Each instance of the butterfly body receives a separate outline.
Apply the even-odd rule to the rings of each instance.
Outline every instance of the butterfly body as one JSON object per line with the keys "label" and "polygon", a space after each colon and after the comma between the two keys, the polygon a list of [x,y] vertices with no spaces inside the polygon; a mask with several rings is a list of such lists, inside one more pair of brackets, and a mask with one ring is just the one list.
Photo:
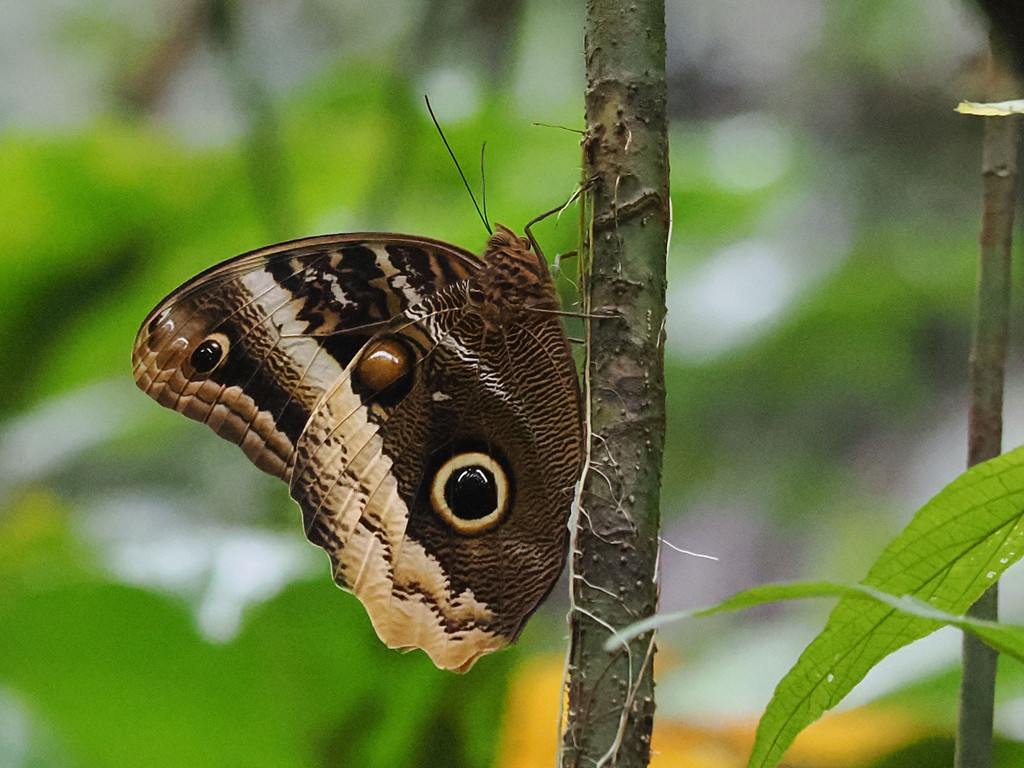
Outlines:
{"label": "butterfly body", "polygon": [[330,554],[336,581],[361,599],[380,638],[392,648],[422,647],[439,667],[466,671],[481,655],[515,640],[530,614],[551,589],[566,557],[571,490],[579,473],[582,438],[580,397],[574,364],[557,314],[558,302],[545,264],[530,249],[527,241],[500,227],[481,258],[439,241],[400,235],[344,235],[293,241],[234,258],[184,284],[153,311],[140,330],[133,355],[136,382],[157,401],[207,425],[239,446],[258,467],[285,480],[302,510],[307,537]]}

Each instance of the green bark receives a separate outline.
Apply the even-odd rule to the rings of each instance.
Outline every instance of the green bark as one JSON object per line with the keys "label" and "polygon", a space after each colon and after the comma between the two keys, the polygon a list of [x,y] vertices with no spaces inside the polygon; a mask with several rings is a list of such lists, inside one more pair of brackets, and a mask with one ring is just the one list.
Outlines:
{"label": "green bark", "polygon": [[585,196],[583,245],[584,291],[587,311],[612,317],[589,320],[586,380],[590,431],[589,458],[574,541],[568,714],[563,742],[562,766],[647,766],[654,710],[652,666],[654,642],[652,633],[636,638],[627,649],[609,654],[603,647],[611,632],[654,613],[657,602],[655,571],[658,547],[659,502],[665,417],[664,402],[663,324],[665,313],[665,259],[669,226],[664,7],[663,0],[588,0],[586,35],[587,88],[584,151]]}

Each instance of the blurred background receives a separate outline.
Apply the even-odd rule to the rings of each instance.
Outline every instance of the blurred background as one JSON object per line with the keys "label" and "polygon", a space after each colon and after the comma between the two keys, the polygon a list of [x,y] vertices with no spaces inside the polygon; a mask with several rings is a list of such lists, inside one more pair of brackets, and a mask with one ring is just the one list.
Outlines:
{"label": "blurred background", "polygon": [[[553,764],[567,602],[560,587],[511,650],[485,658],[466,677],[438,672],[421,653],[400,654],[381,647],[357,601],[332,586],[326,556],[306,542],[284,485],[260,473],[229,443],[143,396],[132,383],[129,358],[136,329],[159,299],[189,277],[224,258],[278,240],[324,232],[391,230],[433,236],[479,251],[487,236],[422,104],[427,93],[472,183],[479,186],[479,147],[485,142],[489,215],[514,228],[569,198],[579,179],[583,117],[582,4],[555,0],[390,0],[0,0],[0,520],[0,767],[158,766],[529,766]],[[972,6],[952,0],[668,0],[668,63],[674,215],[667,333],[669,421],[663,504],[665,542],[716,561],[662,548],[662,609],[698,608],[755,584],[800,578],[855,582],[919,506],[963,469],[966,453],[966,377],[980,214],[980,120],[952,112],[960,98],[982,99],[986,28]],[[777,682],[822,625],[831,606],[822,600],[672,625],[661,634],[654,766],[743,766],[758,716]],[[808,730],[786,758],[791,766],[951,765],[959,634],[944,630],[892,657],[869,676],[840,711]],[[997,764],[1018,766],[1024,757],[1024,707],[1019,669],[1004,660],[997,723]],[[1021,347],[1015,345],[1008,375],[1006,448],[1022,443]],[[571,211],[535,230],[549,256],[575,248],[577,216]],[[1024,621],[1024,588],[1012,569],[1003,587],[1003,617]],[[566,304],[574,302],[571,260],[563,265]]]}

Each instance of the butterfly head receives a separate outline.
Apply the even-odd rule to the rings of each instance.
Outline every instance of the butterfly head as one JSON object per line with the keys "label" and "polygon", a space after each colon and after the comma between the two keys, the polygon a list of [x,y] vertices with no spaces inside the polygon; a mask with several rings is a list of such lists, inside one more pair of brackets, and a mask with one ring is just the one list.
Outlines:
{"label": "butterfly head", "polygon": [[516,235],[506,227],[498,224],[495,232],[489,239],[483,256],[485,267],[471,284],[470,297],[487,324],[496,328],[520,321],[521,313],[534,309],[557,310],[559,305],[550,274],[543,258],[532,251],[529,240]]}

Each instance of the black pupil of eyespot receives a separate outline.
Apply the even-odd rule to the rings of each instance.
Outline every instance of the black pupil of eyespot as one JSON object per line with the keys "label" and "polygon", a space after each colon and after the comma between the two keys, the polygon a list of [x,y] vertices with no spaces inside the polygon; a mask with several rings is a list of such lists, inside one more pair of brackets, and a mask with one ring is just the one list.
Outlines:
{"label": "black pupil of eyespot", "polygon": [[494,477],[490,471],[478,465],[457,468],[447,480],[444,493],[446,502],[454,515],[462,519],[473,520],[483,518],[495,511],[497,507],[497,489]]}
{"label": "black pupil of eyespot", "polygon": [[204,372],[212,370],[219,362],[223,353],[221,345],[216,340],[208,339],[201,343],[191,355],[190,361],[194,369],[199,372]]}

